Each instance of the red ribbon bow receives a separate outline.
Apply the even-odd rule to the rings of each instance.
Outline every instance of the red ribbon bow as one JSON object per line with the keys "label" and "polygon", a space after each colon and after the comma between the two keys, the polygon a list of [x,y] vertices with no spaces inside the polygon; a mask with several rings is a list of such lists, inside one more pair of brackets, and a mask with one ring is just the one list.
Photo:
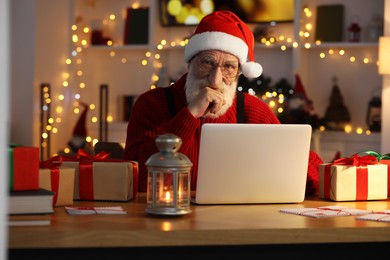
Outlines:
{"label": "red ribbon bow", "polygon": [[40,168],[50,169],[54,169],[57,168],[62,165],[63,158],[60,156],[54,156],[44,161],[41,161],[40,164]]}
{"label": "red ribbon bow", "polygon": [[81,160],[97,161],[106,159],[108,158],[110,154],[104,151],[101,152],[93,156],[84,151],[85,150],[79,149],[77,154],[77,158]]}
{"label": "red ribbon bow", "polygon": [[378,164],[378,161],[375,156],[369,155],[363,156],[359,156],[356,154],[354,154],[354,155],[350,157],[342,158],[334,160],[333,164],[342,165],[362,166],[372,165],[374,164]]}

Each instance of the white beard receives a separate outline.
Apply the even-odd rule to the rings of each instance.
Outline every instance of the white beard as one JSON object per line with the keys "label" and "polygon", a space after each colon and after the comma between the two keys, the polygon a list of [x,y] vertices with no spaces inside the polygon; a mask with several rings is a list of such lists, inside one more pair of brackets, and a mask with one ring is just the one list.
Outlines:
{"label": "white beard", "polygon": [[[223,82],[220,84],[219,89],[224,97],[225,103],[217,113],[213,113],[207,112],[201,118],[217,118],[226,113],[226,112],[232,105],[236,90],[237,80],[235,80],[229,85]],[[190,66],[185,85],[185,91],[187,103],[189,103],[195,99],[199,94],[199,90],[209,85],[206,78],[202,79],[197,79],[192,71]]]}

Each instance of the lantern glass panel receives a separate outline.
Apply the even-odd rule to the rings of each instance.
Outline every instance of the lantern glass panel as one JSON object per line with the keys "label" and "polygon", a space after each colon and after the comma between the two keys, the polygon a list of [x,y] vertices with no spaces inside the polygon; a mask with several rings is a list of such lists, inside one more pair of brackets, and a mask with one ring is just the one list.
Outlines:
{"label": "lantern glass panel", "polygon": [[155,204],[152,207],[171,207],[173,200],[173,179],[172,172],[168,171],[148,171],[148,176],[147,203],[152,205],[154,200]]}
{"label": "lantern glass panel", "polygon": [[190,201],[189,172],[185,171],[181,172],[174,172],[167,170],[169,171],[148,171],[147,205],[154,207],[160,208],[165,207],[184,208],[188,208]]}
{"label": "lantern glass panel", "polygon": [[156,202],[158,207],[172,207],[173,205],[173,176],[172,172],[168,171],[163,172],[157,173],[156,178]]}
{"label": "lantern glass panel", "polygon": [[178,176],[178,186],[177,184],[178,190],[177,194],[178,196],[178,206],[179,208],[188,207],[188,206],[190,202],[190,197],[189,176],[188,172],[183,172],[185,173],[179,173]]}

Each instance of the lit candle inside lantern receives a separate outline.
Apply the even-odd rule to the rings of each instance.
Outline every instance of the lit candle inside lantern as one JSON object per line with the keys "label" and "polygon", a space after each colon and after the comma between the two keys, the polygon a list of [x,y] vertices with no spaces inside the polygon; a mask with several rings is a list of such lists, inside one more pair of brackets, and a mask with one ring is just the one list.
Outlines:
{"label": "lit candle inside lantern", "polygon": [[172,202],[171,201],[171,195],[169,191],[168,190],[165,194],[165,201],[168,203]]}

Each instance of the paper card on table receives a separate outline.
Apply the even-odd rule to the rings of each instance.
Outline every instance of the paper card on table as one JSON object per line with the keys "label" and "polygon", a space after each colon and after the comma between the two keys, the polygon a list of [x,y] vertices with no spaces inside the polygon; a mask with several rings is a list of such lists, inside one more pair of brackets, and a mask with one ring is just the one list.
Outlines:
{"label": "paper card on table", "polygon": [[390,210],[383,210],[385,211],[378,212],[374,212],[370,214],[365,215],[357,217],[356,219],[361,220],[379,221],[380,222],[390,222]]}
{"label": "paper card on table", "polygon": [[293,214],[312,217],[317,218],[329,217],[348,216],[352,216],[368,214],[372,213],[372,211],[367,210],[363,210],[338,206],[322,206],[324,207],[312,208],[291,208],[281,209],[280,212]]}
{"label": "paper card on table", "polygon": [[127,213],[121,206],[103,207],[85,207],[81,206],[77,207],[70,206],[66,206],[64,207],[67,213],[71,215],[93,215],[97,214],[110,215],[127,214]]}

